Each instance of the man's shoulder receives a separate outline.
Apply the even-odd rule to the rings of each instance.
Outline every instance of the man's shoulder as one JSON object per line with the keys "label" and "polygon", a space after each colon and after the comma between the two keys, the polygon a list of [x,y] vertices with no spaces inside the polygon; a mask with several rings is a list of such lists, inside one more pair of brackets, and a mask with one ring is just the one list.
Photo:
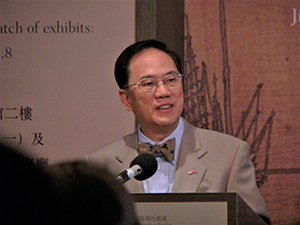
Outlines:
{"label": "man's shoulder", "polygon": [[211,130],[197,127],[193,125],[188,122],[186,122],[185,125],[186,133],[190,136],[192,132],[194,134],[195,138],[198,138],[202,141],[200,142],[211,143],[234,143],[238,145],[244,144],[248,144],[247,143],[239,138],[233,136],[229,134],[224,133],[220,131]]}
{"label": "man's shoulder", "polygon": [[132,133],[127,135],[123,137],[119,138],[115,140],[96,149],[87,155],[86,157],[88,161],[101,161],[107,158],[107,157],[114,158],[118,153],[119,152],[124,150],[124,148],[131,148],[131,149],[135,147],[137,137],[136,136],[136,132],[134,132]]}

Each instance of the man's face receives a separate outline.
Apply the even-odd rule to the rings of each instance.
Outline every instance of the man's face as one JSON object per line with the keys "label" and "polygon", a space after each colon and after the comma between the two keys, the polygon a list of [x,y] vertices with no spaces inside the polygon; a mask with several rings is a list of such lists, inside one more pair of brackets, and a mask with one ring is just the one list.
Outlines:
{"label": "man's face", "polygon": [[[123,104],[128,111],[133,111],[143,131],[146,129],[153,129],[167,127],[173,130],[176,128],[183,109],[183,91],[182,82],[180,85],[173,87],[166,87],[162,81],[160,81],[157,88],[151,91],[141,91],[137,84],[125,90],[120,90],[119,94]],[[176,65],[170,56],[164,52],[154,48],[146,49],[136,55],[131,59],[129,67],[130,75],[128,84],[130,85],[136,83],[141,79],[147,77],[154,77],[157,79],[161,79],[171,72],[178,72]]]}

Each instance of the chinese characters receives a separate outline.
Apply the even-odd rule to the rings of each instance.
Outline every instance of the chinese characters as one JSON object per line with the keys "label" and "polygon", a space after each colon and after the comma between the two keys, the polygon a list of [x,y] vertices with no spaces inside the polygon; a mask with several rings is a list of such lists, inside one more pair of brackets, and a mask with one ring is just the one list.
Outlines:
{"label": "chinese characters", "polygon": [[30,107],[28,106],[24,107],[22,106],[18,109],[17,107],[11,108],[0,108],[0,120],[15,120],[20,119],[21,121],[32,120],[32,113],[33,109]]}
{"label": "chinese characters", "polygon": [[[31,122],[33,119],[33,111],[32,107],[28,106],[20,106],[19,108],[17,107],[1,107],[0,110],[0,121],[27,121]],[[4,140],[7,140],[13,142],[19,146],[22,144],[23,140],[23,136],[27,136],[28,139],[28,135],[21,134],[21,132],[15,132],[15,134],[11,135],[4,134],[4,135],[0,137]],[[31,132],[32,139],[31,144],[33,146],[38,146],[36,145],[42,146],[44,145],[42,132],[37,132],[33,131],[35,132]]]}

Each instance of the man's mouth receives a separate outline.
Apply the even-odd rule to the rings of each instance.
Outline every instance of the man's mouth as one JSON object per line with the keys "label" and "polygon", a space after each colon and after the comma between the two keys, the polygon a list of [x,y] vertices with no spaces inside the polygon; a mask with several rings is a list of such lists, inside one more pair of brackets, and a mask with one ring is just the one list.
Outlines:
{"label": "man's mouth", "polygon": [[157,107],[157,109],[167,109],[172,107],[174,105],[164,105]]}

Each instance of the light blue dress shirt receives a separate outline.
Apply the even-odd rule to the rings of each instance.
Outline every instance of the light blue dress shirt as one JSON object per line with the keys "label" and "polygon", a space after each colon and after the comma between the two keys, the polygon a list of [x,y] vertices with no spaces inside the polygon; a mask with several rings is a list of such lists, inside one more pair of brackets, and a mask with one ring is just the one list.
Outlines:
{"label": "light blue dress shirt", "polygon": [[156,143],[151,140],[144,135],[141,131],[139,125],[138,130],[138,142],[147,142],[153,145],[159,145],[164,142],[173,138],[175,138],[175,147],[174,160],[170,162],[166,161],[163,157],[156,157],[158,164],[158,169],[154,175],[148,179],[143,181],[144,193],[171,193],[173,185],[175,174],[179,153],[181,141],[183,134],[184,128],[184,124],[182,118],[180,118],[177,128],[175,129],[173,133],[161,142]]}

